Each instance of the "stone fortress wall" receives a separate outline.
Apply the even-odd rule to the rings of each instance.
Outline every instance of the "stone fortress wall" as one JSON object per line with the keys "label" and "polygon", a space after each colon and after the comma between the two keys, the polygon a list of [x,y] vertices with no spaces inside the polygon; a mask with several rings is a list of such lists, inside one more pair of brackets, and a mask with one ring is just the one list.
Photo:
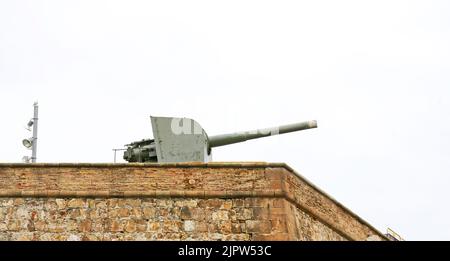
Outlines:
{"label": "stone fortress wall", "polygon": [[0,240],[388,240],[384,235],[284,164],[276,163],[190,163],[168,164],[149,163],[141,164],[47,164],[0,164]]}

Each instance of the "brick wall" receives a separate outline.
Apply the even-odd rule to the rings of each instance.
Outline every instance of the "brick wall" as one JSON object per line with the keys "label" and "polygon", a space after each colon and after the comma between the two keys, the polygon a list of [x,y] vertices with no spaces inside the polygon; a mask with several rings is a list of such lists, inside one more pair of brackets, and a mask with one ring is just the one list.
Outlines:
{"label": "brick wall", "polygon": [[284,164],[264,163],[184,163],[175,164],[0,164],[0,240],[368,240],[386,240],[384,236],[364,221]]}

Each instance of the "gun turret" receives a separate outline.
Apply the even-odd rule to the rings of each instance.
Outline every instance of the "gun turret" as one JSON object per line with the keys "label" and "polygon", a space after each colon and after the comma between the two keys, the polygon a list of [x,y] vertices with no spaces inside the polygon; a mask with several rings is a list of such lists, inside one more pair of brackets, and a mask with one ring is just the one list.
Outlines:
{"label": "gun turret", "polygon": [[154,139],[145,139],[127,144],[127,149],[124,153],[123,158],[129,162],[183,162],[194,161],[207,162],[211,160],[211,148],[242,142],[249,140],[303,130],[317,128],[317,121],[309,121],[280,126],[264,129],[219,135],[209,137],[200,125],[196,121],[186,118],[156,117],[151,117],[152,126]]}

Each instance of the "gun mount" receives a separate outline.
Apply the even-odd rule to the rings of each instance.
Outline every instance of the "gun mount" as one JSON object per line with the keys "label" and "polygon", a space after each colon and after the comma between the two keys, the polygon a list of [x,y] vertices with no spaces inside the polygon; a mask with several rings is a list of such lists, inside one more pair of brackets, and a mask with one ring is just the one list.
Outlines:
{"label": "gun mount", "polygon": [[152,127],[154,139],[144,139],[140,141],[136,141],[126,145],[127,149],[124,153],[123,158],[129,162],[187,162],[192,161],[207,162],[211,160],[211,148],[242,142],[253,139],[309,129],[317,127],[317,121],[309,121],[280,126],[264,129],[212,136],[209,137],[200,125],[194,120],[187,118],[157,117],[151,116]]}

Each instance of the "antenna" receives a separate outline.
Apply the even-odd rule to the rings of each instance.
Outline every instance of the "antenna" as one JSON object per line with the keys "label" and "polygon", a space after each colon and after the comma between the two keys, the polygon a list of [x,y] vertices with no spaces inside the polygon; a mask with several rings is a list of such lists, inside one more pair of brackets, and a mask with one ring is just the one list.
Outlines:
{"label": "antenna", "polygon": [[119,151],[127,150],[124,148],[121,148],[117,149],[112,149],[114,152],[114,163],[116,163],[116,152]]}

